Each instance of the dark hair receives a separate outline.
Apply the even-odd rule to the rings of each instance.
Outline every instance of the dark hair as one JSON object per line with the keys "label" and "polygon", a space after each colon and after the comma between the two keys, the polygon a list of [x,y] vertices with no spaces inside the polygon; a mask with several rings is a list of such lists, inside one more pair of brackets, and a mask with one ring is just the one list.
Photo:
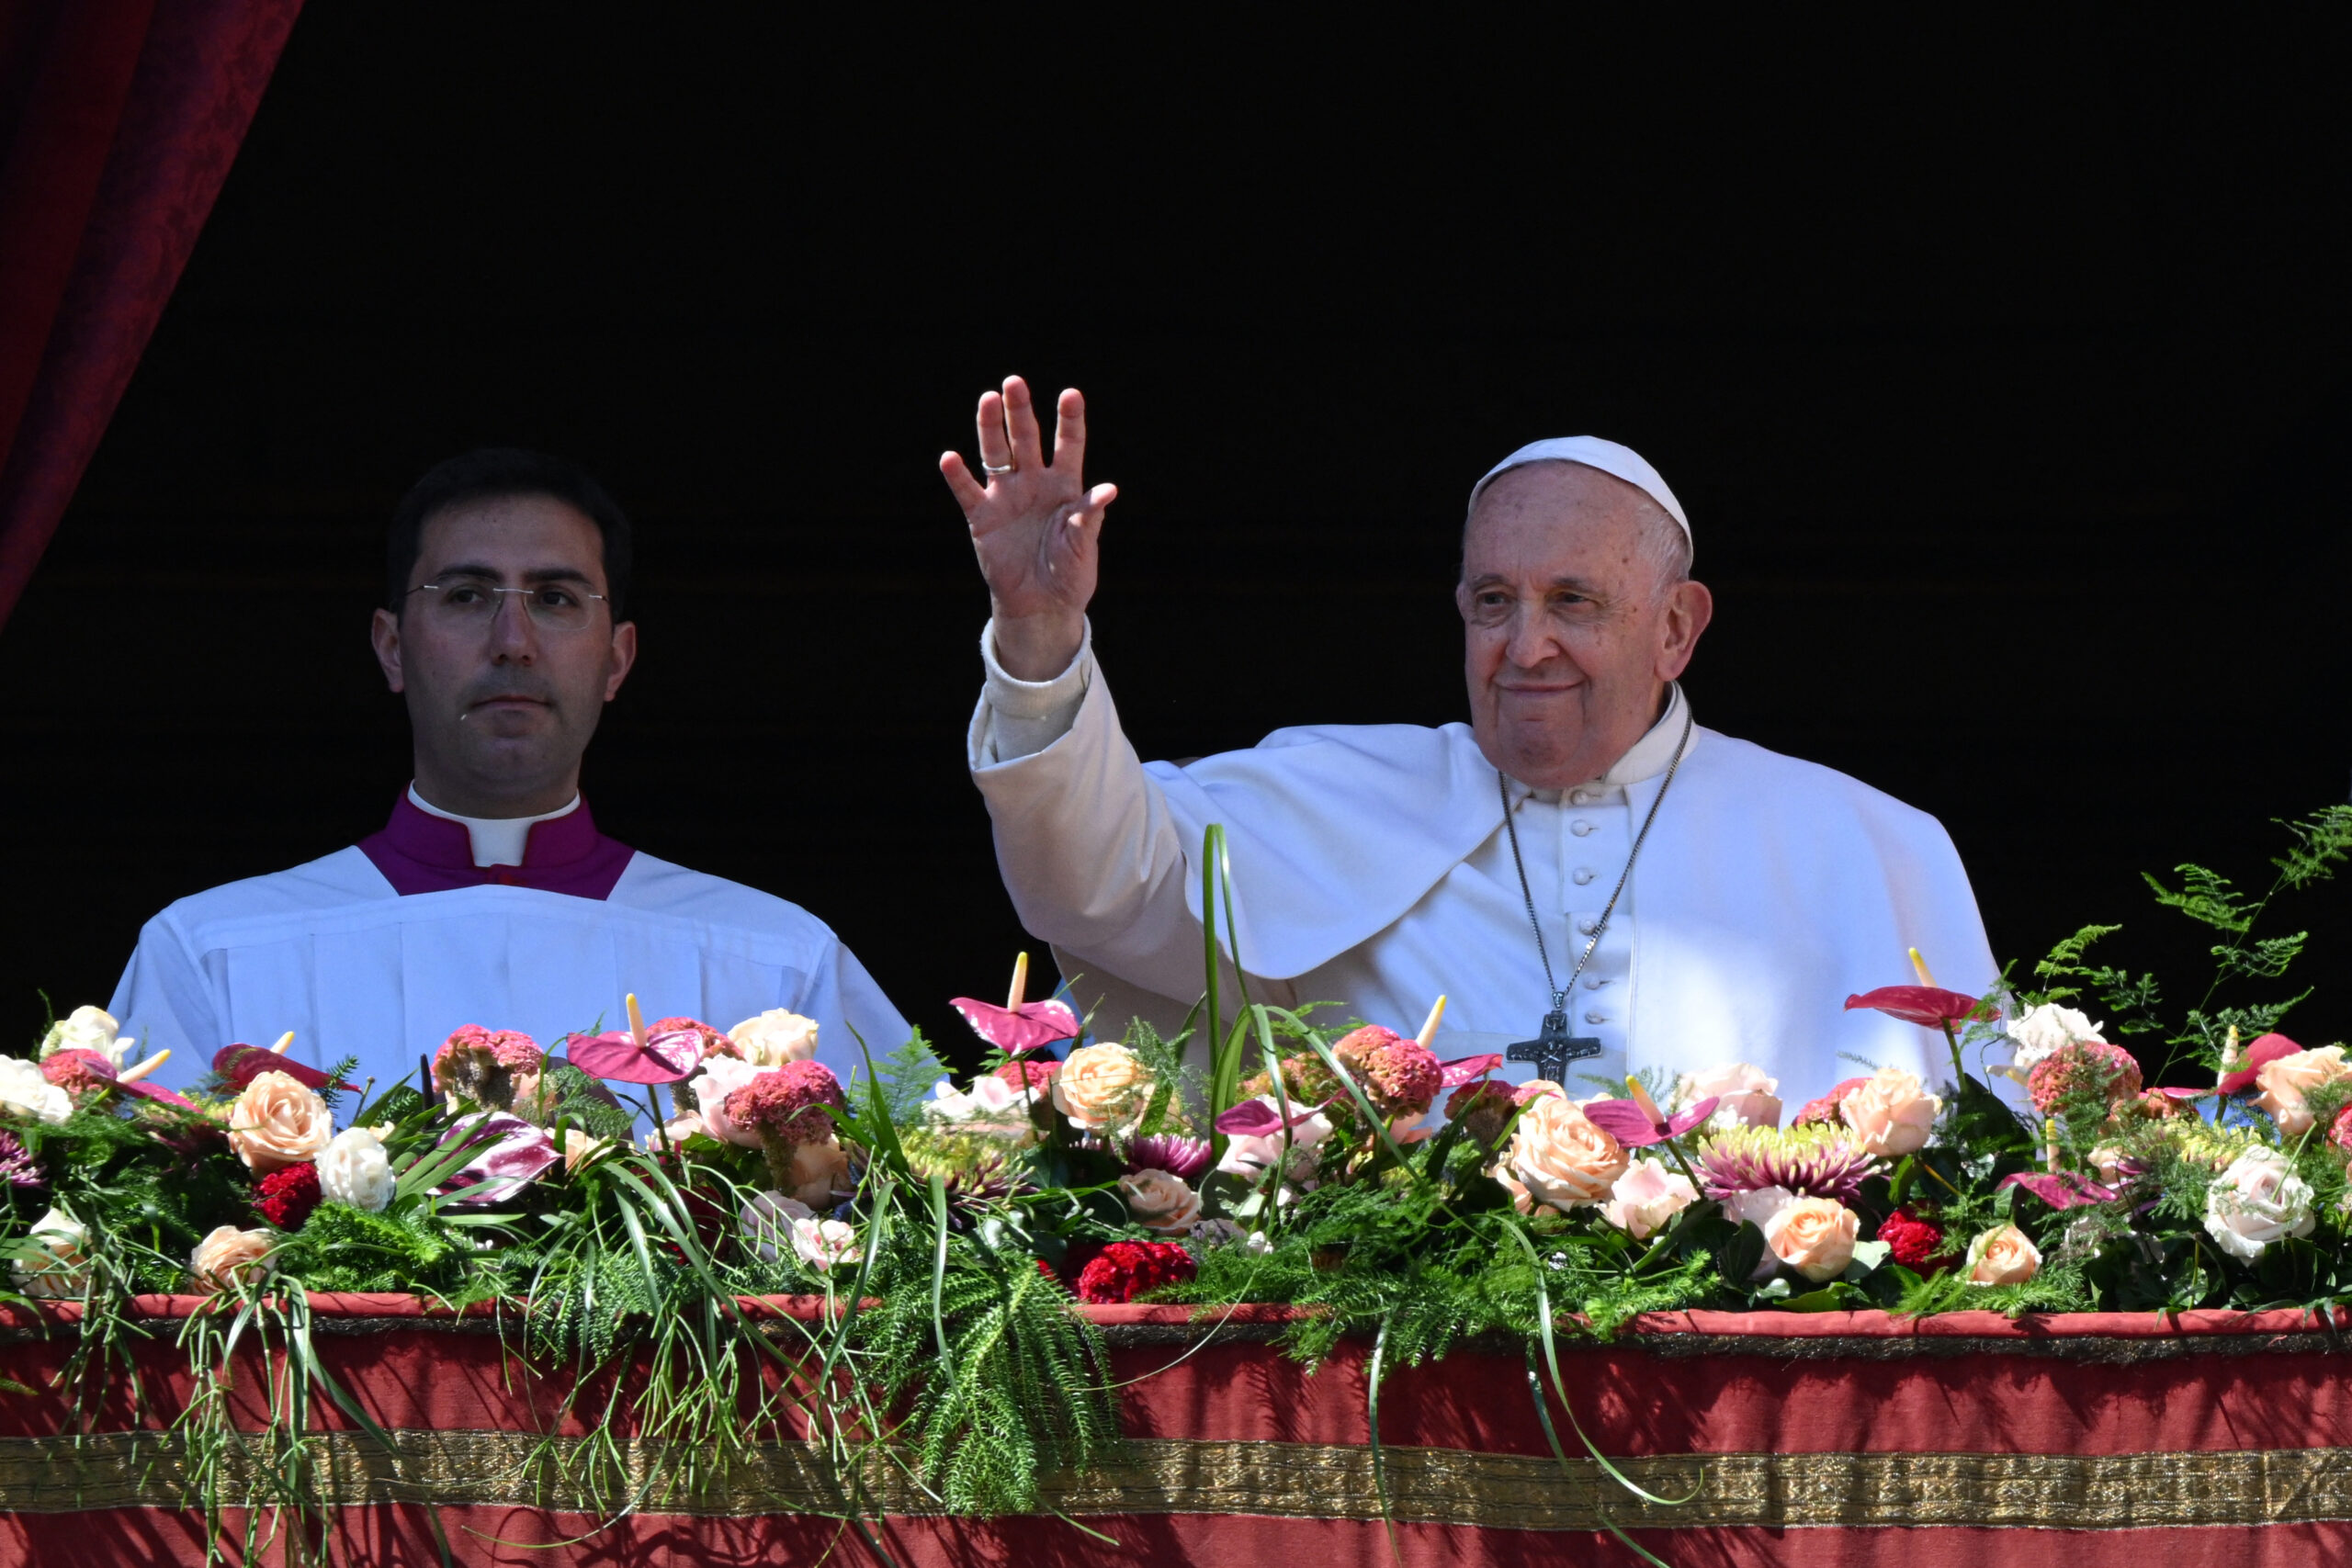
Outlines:
{"label": "dark hair", "polygon": [[600,534],[608,606],[616,624],[624,615],[632,567],[632,530],[627,516],[603,486],[584,470],[565,459],[515,448],[482,448],[439,463],[415,482],[395,508],[387,536],[385,606],[398,615],[404,607],[409,587],[407,580],[421,555],[423,527],[431,518],[451,508],[472,502],[519,496],[545,496],[573,507],[594,524]]}

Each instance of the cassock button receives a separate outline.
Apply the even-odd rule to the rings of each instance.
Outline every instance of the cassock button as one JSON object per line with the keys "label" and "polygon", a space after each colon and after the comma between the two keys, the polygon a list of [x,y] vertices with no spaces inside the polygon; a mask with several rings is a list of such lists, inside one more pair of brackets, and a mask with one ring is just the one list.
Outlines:
{"label": "cassock button", "polygon": [[1590,791],[1583,789],[1577,789],[1572,793],[1572,801],[1576,804],[1585,804],[1594,798]]}
{"label": "cassock button", "polygon": [[1573,881],[1579,886],[1589,885],[1593,880],[1596,874],[1590,867],[1578,867],[1573,874]]}
{"label": "cassock button", "polygon": [[1597,1025],[1607,1021],[1607,1014],[1595,1010],[1587,1012],[1584,1016],[1585,1021],[1590,1024]]}
{"label": "cassock button", "polygon": [[1572,821],[1569,829],[1577,836],[1588,836],[1594,830],[1594,824],[1587,819],[1578,818]]}
{"label": "cassock button", "polygon": [[1577,920],[1577,929],[1579,933],[1589,936],[1597,930],[1599,923],[1597,917],[1586,917]]}
{"label": "cassock button", "polygon": [[1610,981],[1605,977],[1587,977],[1584,983],[1587,989],[1596,990],[1607,985]]}

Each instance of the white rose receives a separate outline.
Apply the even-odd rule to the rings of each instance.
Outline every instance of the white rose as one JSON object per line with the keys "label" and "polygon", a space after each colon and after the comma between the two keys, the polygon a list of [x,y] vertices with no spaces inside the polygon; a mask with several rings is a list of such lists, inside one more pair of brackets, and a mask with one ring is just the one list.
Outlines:
{"label": "white rose", "polygon": [[79,1300],[86,1293],[89,1269],[86,1252],[87,1229],[64,1212],[53,1206],[30,1226],[28,1238],[40,1249],[35,1255],[12,1260],[11,1270],[18,1289],[30,1297],[51,1300]]}
{"label": "white rose", "polygon": [[999,1120],[1013,1114],[1027,1115],[1022,1091],[994,1074],[986,1074],[974,1081],[968,1092],[956,1092],[950,1079],[941,1078],[935,1087],[933,1099],[922,1105],[927,1117],[951,1122]]}
{"label": "white rose", "polygon": [[111,1065],[119,1070],[137,1042],[119,1036],[118,1021],[99,1008],[85,1005],[75,1009],[67,1018],[53,1021],[38,1053],[42,1060],[62,1050],[79,1049],[91,1051],[107,1058]]}
{"label": "white rose", "polygon": [[2209,1189],[2204,1227],[2224,1252],[2244,1259],[2258,1258],[2271,1243],[2288,1236],[2309,1235],[2315,1226],[2312,1189],[2294,1172],[2291,1162],[2278,1150],[2258,1145],[2238,1155]]}
{"label": "white rose", "polygon": [[789,1062],[813,1059],[817,1054],[819,1025],[812,1020],[778,1007],[740,1022],[727,1032],[744,1060],[757,1066],[781,1066]]}
{"label": "white rose", "polygon": [[2014,1043],[2011,1066],[2018,1073],[2024,1074],[2066,1044],[2080,1043],[2103,1043],[2100,1032],[2103,1026],[2089,1020],[2084,1012],[2050,1002],[2035,1008],[2012,1022],[2007,1033]]}
{"label": "white rose", "polygon": [[1777,1093],[1778,1080],[1750,1064],[1736,1063],[1679,1077],[1669,1108],[1678,1112],[1713,1096],[1720,1102],[1708,1120],[1708,1131],[1723,1131],[1736,1125],[1778,1126],[1783,1105]]}
{"label": "white rose", "polygon": [[1654,1156],[1636,1160],[1613,1184],[1609,1200],[1600,1206],[1600,1215],[1610,1224],[1624,1230],[1637,1240],[1648,1237],[1697,1199],[1698,1191],[1687,1176],[1672,1171]]}
{"label": "white rose", "polygon": [[0,1057],[0,1111],[12,1111],[52,1123],[63,1123],[73,1112],[73,1100],[62,1087],[48,1082],[38,1064],[19,1057]]}
{"label": "white rose", "polygon": [[335,1135],[317,1157],[316,1166],[322,1198],[370,1213],[383,1212],[393,1196],[396,1180],[382,1138],[373,1127],[351,1127]]}

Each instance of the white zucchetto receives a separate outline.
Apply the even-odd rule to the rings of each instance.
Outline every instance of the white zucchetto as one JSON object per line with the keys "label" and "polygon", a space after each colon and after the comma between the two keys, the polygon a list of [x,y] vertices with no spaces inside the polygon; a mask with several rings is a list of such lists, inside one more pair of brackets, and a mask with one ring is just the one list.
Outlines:
{"label": "white zucchetto", "polygon": [[1540,461],[1565,460],[1578,463],[1614,477],[1645,491],[1679,525],[1696,548],[1688,519],[1680,504],[1654,467],[1629,447],[1599,437],[1575,436],[1541,440],[1519,448],[1488,471],[1473,489],[1468,507],[1474,511],[1480,493],[1495,478],[1515,468]]}

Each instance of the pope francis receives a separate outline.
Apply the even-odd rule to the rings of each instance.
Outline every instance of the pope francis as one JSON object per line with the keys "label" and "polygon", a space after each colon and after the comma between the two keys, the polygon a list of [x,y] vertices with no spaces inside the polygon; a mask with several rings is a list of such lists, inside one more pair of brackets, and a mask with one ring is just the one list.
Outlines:
{"label": "pope francis", "polygon": [[1700,727],[1678,682],[1713,615],[1711,592],[1690,576],[1693,542],[1685,512],[1657,472],[1629,448],[1588,435],[1539,442],[1507,457],[1471,491],[1454,598],[1464,624],[1469,724],[1301,727],[1276,731],[1253,749],[1179,764],[1141,762],[1124,734],[1087,617],[1113,485],[1084,483],[1084,400],[1065,390],[1050,458],[1028,389],[1017,377],[979,399],[978,475],[954,452],[940,466],[966,515],[993,612],[980,641],[985,685],[967,736],[969,767],[990,811],[1001,872],[1021,916],[1106,1018],[1173,1022],[1202,990],[1201,845],[1209,824],[1223,823],[1231,849],[1237,919],[1219,939],[1259,998],[1413,1031],[1441,992],[1449,997],[1440,1055],[1506,1051],[1513,1076],[1597,1079],[1749,1062],[1806,1099],[1874,1064],[1948,1080],[1951,1056],[1939,1034],[1842,1003],[1849,994],[1911,980],[1910,949],[1925,953],[1942,986],[1981,993],[1997,974],[1968,881],[1949,837],[1933,818],[1847,776]]}

